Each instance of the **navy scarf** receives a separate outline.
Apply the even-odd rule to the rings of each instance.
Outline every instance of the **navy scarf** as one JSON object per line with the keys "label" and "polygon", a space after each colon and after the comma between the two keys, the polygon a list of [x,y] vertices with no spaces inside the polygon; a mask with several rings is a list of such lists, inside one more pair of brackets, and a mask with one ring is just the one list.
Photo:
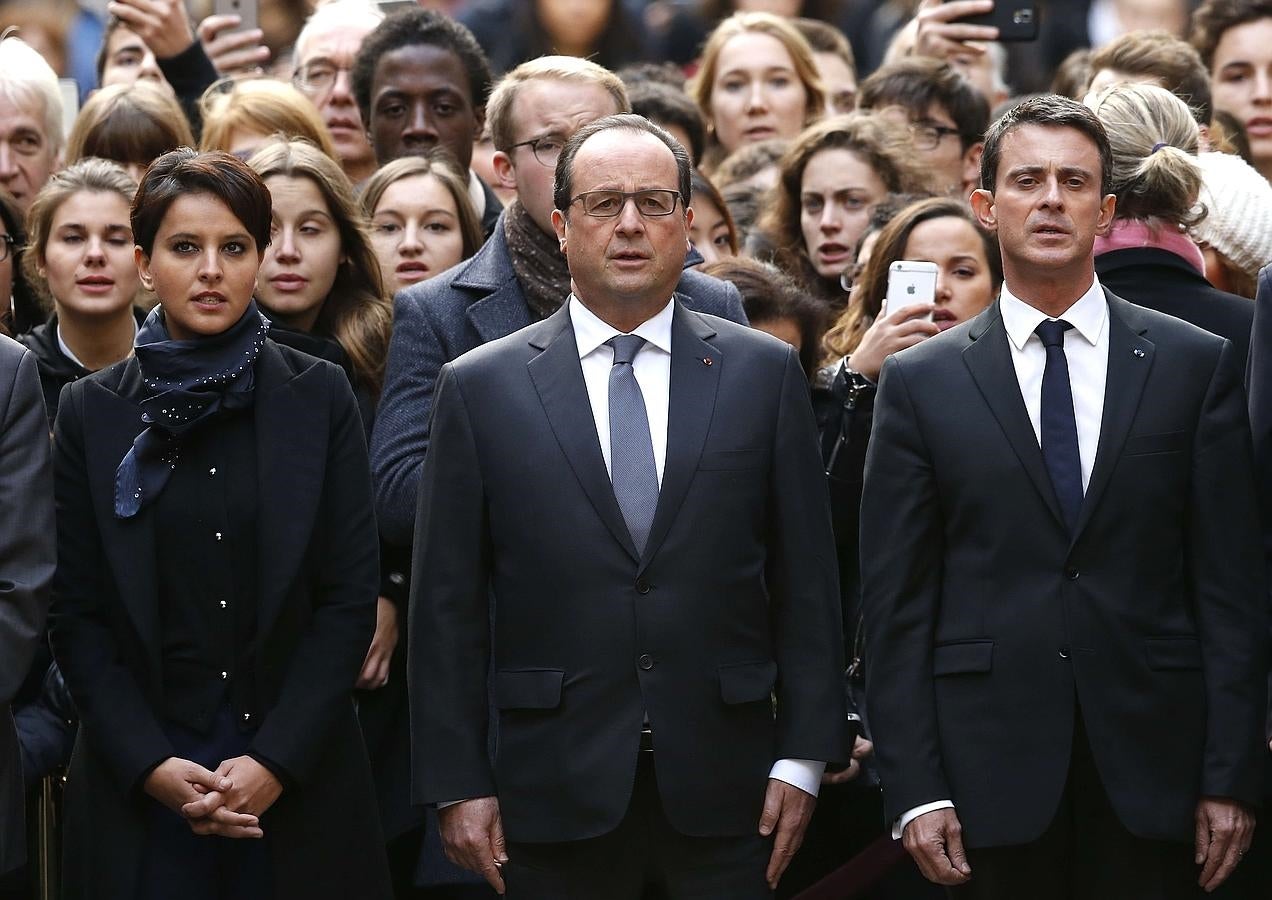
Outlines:
{"label": "navy scarf", "polygon": [[142,422],[148,426],[136,439],[117,469],[115,483],[115,515],[121,519],[132,517],[163,490],[180,454],[182,441],[187,432],[222,410],[243,409],[251,404],[254,384],[254,364],[271,325],[253,299],[238,322],[221,334],[189,341],[171,340],[160,306],[151,311],[135,337],[135,350],[147,396],[142,402]]}

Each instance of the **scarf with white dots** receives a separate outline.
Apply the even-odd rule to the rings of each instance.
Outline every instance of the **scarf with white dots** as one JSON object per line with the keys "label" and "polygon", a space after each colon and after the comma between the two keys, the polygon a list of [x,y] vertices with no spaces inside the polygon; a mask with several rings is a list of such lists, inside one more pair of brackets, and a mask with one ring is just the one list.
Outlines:
{"label": "scarf with white dots", "polygon": [[185,341],[170,339],[160,307],[153,308],[135,337],[135,352],[147,394],[142,403],[142,422],[148,426],[136,439],[117,469],[115,483],[115,517],[128,518],[159,496],[179,458],[182,440],[189,431],[221,410],[243,409],[251,404],[254,384],[254,364],[271,325],[253,299],[238,322],[221,334]]}

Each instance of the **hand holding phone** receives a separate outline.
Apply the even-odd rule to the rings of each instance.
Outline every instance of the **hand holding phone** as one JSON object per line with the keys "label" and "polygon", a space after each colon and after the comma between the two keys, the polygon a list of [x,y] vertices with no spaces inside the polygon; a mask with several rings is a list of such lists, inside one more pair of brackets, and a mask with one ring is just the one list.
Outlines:
{"label": "hand holding phone", "polygon": [[181,0],[112,0],[107,5],[107,11],[137,35],[157,58],[164,59],[174,57],[185,51],[194,43],[195,39],[184,4]]}
{"label": "hand holding phone", "polygon": [[[997,30],[996,40],[1000,42],[1026,42],[1036,40],[1038,35],[1039,11],[1037,4],[1018,0],[994,0],[992,8],[978,14],[972,13],[961,15],[956,21],[965,26],[993,27]],[[950,0],[945,5],[955,5],[959,0]]]}
{"label": "hand holding phone", "polygon": [[897,260],[889,266],[888,289],[881,310],[881,316],[915,304],[934,304],[939,267],[935,263],[920,261]]}
{"label": "hand holding phone", "polygon": [[269,60],[269,49],[262,44],[264,34],[257,26],[257,0],[217,0],[214,14],[201,21],[197,30],[205,51],[217,72],[223,76],[257,70]]}
{"label": "hand holding phone", "polygon": [[947,60],[952,57],[968,54],[979,55],[985,53],[983,44],[998,40],[998,28],[966,21],[968,17],[991,13],[995,6],[994,0],[923,0],[916,13],[915,20],[916,25],[914,54]]}

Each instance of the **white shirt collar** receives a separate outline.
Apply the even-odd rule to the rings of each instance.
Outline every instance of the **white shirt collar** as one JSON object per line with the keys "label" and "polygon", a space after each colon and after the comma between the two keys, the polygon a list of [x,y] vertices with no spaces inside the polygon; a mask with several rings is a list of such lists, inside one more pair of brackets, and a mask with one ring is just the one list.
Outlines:
{"label": "white shirt collar", "polygon": [[469,176],[468,193],[479,221],[485,215],[486,201],[486,195],[481,181],[479,177],[474,171],[470,169]]}
{"label": "white shirt collar", "polygon": [[[623,333],[599,318],[571,293],[568,301],[570,315],[580,359],[589,355],[610,339]],[[640,325],[631,332],[645,339],[647,343],[656,347],[667,354],[671,354],[671,335],[674,312],[674,297],[660,312]]]}
{"label": "white shirt collar", "polygon": [[[1108,310],[1106,299],[1097,278],[1093,278],[1091,286],[1059,317],[1067,321],[1088,343],[1095,346],[1107,324]],[[1004,281],[999,299],[1000,311],[1009,339],[1017,350],[1022,350],[1038,325],[1051,317],[1016,297]]]}

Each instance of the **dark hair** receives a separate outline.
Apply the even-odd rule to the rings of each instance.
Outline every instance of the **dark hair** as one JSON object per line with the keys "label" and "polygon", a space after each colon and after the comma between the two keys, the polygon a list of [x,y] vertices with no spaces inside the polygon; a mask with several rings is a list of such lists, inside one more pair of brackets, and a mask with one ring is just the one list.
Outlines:
{"label": "dark hair", "polygon": [[878,315],[887,290],[888,271],[892,262],[904,258],[905,248],[915,228],[921,223],[942,218],[957,218],[970,224],[981,238],[993,287],[997,289],[1003,281],[1001,258],[997,237],[980,226],[966,202],[944,197],[923,199],[902,209],[882,228],[858,278],[854,280],[849,304],[825,335],[822,348],[828,361],[843,357],[853,352]]}
{"label": "dark hair", "polygon": [[189,148],[181,148],[164,154],[149,167],[137,191],[130,212],[134,240],[146,256],[152,255],[155,238],[169,209],[178,197],[187,194],[205,194],[213,196],[225,204],[254,239],[257,251],[263,254],[270,241],[272,203],[269,191],[261,178],[239,158],[221,151],[198,152]]}
{"label": "dark hair", "polygon": [[723,190],[734,183],[748,180],[769,167],[776,168],[792,141],[780,138],[771,138],[761,141],[743,145],[723,159],[711,172],[712,177],[717,185]]}
{"label": "dark hair", "polygon": [[982,138],[989,123],[988,101],[961,73],[944,61],[923,57],[912,57],[882,66],[861,83],[858,96],[858,109],[877,110],[891,106],[900,106],[916,119],[925,118],[934,104],[949,114],[958,130],[961,148],[965,152]]}
{"label": "dark hair", "polygon": [[[1091,64],[1093,52],[1090,48],[1084,47],[1074,50],[1066,56],[1056,68],[1050,86],[1050,92],[1081,101],[1085,95],[1094,73]],[[1008,107],[1018,101],[1020,97],[1006,101]]]}
{"label": "dark hair", "polygon": [[728,231],[729,246],[734,256],[739,252],[739,241],[738,230],[731,211],[723,196],[711,181],[695,168],[691,175],[691,188],[692,194],[701,194],[719,209]]}
{"label": "dark hair", "polygon": [[97,90],[80,111],[67,138],[65,157],[67,164],[89,157],[97,157],[125,164],[149,165],[153,160],[167,151],[194,143],[194,136],[177,101],[158,87],[144,82],[133,84],[115,84]]}
{"label": "dark hair", "polygon": [[1206,0],[1192,14],[1190,40],[1208,69],[1213,69],[1215,51],[1224,33],[1231,28],[1266,18],[1272,18],[1272,0]]}
{"label": "dark hair", "polygon": [[0,316],[0,332],[12,336],[23,334],[41,323],[44,319],[43,308],[26,279],[22,264],[27,239],[23,214],[10,193],[0,186],[0,217],[12,242],[10,246],[10,257],[12,268],[12,309],[7,316]]}
{"label": "dark hair", "polygon": [[467,74],[472,105],[476,110],[484,107],[492,87],[491,68],[486,55],[469,29],[456,21],[434,10],[416,8],[388,16],[364,39],[357,54],[350,74],[353,92],[364,123],[371,122],[371,93],[376,70],[382,55],[410,46],[430,45],[452,52],[460,61]]}
{"label": "dark hair", "polygon": [[640,115],[661,126],[674,126],[686,131],[690,144],[688,149],[695,164],[701,159],[705,144],[705,122],[697,106],[683,91],[653,82],[648,82],[628,88],[633,113]]}
{"label": "dark hair", "polygon": [[629,90],[638,85],[651,83],[664,85],[678,90],[683,91],[687,81],[686,77],[680,67],[671,62],[640,62],[619,68],[615,73]]}
{"label": "dark hair", "polygon": [[95,60],[95,67],[97,82],[100,86],[108,58],[107,54],[110,40],[115,31],[124,28],[131,31],[125,23],[114,15],[108,17],[102,34],[101,41]]}
{"label": "dark hair", "polygon": [[1209,73],[1196,49],[1186,42],[1165,31],[1130,32],[1101,48],[1090,56],[1090,76],[1107,69],[1133,76],[1149,76],[1159,80],[1162,87],[1174,94],[1189,106],[1195,120],[1201,125],[1209,124],[1211,114],[1211,90]]}
{"label": "dark hair", "polygon": [[652,134],[668,148],[676,159],[678,173],[678,188],[683,206],[687,208],[690,204],[692,191],[692,164],[686,149],[662,128],[640,116],[628,113],[604,117],[586,125],[574,134],[567,142],[560,155],[555,169],[553,199],[556,208],[564,214],[568,214],[572,192],[572,171],[574,159],[582,145],[590,138],[602,132],[614,129],[624,129]]}
{"label": "dark hair", "polygon": [[833,54],[845,62],[855,77],[857,73],[856,61],[851,45],[842,30],[824,21],[802,17],[793,19],[792,23],[800,32],[809,44],[814,53]]}
{"label": "dark hair", "polygon": [[1049,94],[1026,99],[1004,113],[987,130],[981,162],[981,188],[991,192],[995,190],[1002,142],[1009,133],[1023,126],[1034,125],[1050,128],[1071,128],[1087,136],[1098,149],[1101,167],[1101,195],[1112,194],[1112,175],[1113,163],[1111,146],[1103,125],[1091,110],[1078,101],[1058,95]]}
{"label": "dark hair", "polygon": [[791,319],[796,323],[801,337],[799,359],[806,376],[811,379],[817,368],[820,356],[820,343],[826,320],[826,308],[802,291],[794,280],[773,265],[746,258],[734,257],[715,261],[701,267],[702,273],[731,283],[738,289],[750,326],[782,319]]}
{"label": "dark hair", "polygon": [[[609,10],[605,23],[589,47],[577,54],[610,69],[638,60],[643,56],[640,36],[642,21],[627,10],[628,4],[620,0],[608,0]],[[517,61],[560,53],[555,37],[548,30],[540,13],[539,4],[531,0],[522,0],[508,6],[515,9],[514,18],[508,24],[509,30],[526,36],[522,56]]]}

